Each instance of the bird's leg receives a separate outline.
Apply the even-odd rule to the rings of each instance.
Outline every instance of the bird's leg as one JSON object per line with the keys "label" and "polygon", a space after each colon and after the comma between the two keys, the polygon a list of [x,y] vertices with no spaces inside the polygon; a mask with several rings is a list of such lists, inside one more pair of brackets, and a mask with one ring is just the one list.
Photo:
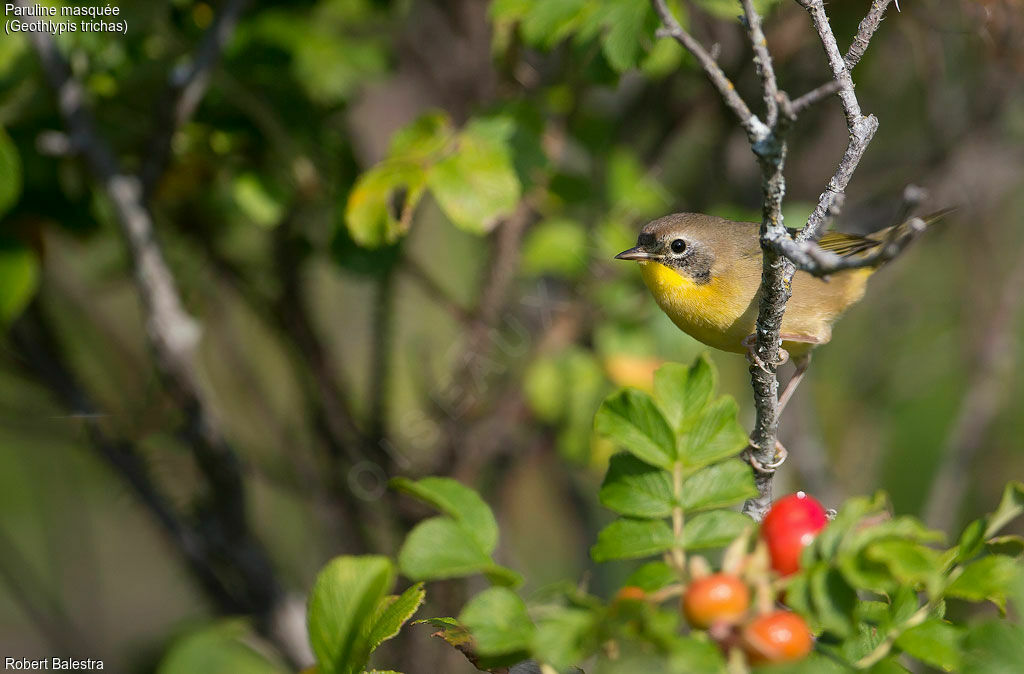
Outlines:
{"label": "bird's leg", "polygon": [[[750,334],[741,341],[741,345],[746,348],[746,356],[749,362],[765,372],[771,372],[766,364],[757,353],[756,334]],[[788,360],[789,356],[788,352],[780,347],[779,352],[779,360],[774,364],[777,366],[784,364]]]}
{"label": "bird's leg", "polygon": [[794,363],[796,369],[793,375],[787,383],[778,400],[777,416],[781,416],[782,413],[808,369],[811,359],[811,355],[809,351],[806,355],[794,358]]}

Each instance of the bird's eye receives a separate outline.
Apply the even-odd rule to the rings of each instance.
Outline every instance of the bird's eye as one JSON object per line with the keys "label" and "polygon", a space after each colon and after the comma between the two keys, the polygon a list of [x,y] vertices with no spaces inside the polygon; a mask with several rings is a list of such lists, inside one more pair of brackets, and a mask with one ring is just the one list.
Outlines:
{"label": "bird's eye", "polygon": [[679,254],[685,251],[686,247],[686,242],[682,239],[676,239],[672,241],[670,246],[673,253]]}

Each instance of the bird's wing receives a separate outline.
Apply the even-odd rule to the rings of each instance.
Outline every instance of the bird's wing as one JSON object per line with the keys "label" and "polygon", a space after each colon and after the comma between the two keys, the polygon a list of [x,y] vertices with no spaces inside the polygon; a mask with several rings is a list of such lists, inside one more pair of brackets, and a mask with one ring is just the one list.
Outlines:
{"label": "bird's wing", "polygon": [[871,249],[880,245],[881,241],[873,238],[846,233],[835,231],[828,231],[817,242],[822,249],[844,257],[851,256]]}

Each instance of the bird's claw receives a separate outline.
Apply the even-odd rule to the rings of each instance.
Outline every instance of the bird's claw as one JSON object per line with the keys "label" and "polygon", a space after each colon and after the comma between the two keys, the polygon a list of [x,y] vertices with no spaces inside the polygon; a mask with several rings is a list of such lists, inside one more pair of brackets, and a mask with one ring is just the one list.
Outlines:
{"label": "bird's claw", "polygon": [[759,448],[751,442],[742,454],[742,458],[751,465],[755,472],[766,475],[772,475],[781,467],[788,457],[788,450],[778,441],[775,442],[775,453],[772,461],[764,463],[758,460],[754,455],[754,450]]}
{"label": "bird's claw", "polygon": [[[749,362],[765,373],[771,374],[775,371],[758,355],[757,350],[756,335],[752,334],[744,338],[741,343],[746,349],[746,357]],[[789,354],[785,349],[779,348],[779,358],[774,363],[775,369],[789,361]]]}

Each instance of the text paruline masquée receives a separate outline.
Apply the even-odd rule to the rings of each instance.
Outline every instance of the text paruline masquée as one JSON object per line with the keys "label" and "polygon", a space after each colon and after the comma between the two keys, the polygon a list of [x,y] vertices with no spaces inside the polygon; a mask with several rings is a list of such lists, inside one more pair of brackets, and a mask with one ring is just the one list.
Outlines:
{"label": "text paruline masqu\u00e9e", "polygon": [[79,32],[92,33],[127,33],[127,22],[120,19],[120,8],[112,4],[63,6],[59,7],[34,4],[23,6],[12,3],[4,3],[5,17],[4,28],[6,34],[44,32],[56,35]]}

